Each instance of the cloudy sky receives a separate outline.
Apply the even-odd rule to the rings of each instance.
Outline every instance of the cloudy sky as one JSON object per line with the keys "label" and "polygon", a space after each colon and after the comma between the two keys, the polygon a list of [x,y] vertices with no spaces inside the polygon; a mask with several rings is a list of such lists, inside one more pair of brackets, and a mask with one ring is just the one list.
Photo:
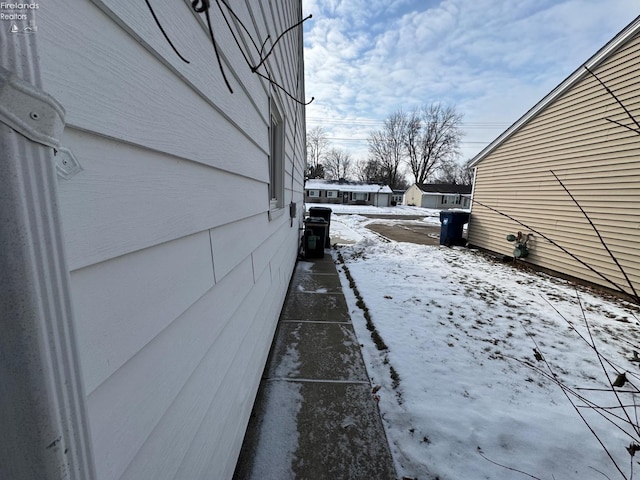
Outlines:
{"label": "cloudy sky", "polygon": [[319,125],[325,127],[333,146],[349,150],[355,159],[367,157],[367,133],[381,127],[385,117],[398,109],[410,110],[415,106],[437,102],[455,106],[464,117],[461,161],[471,158],[561,82],[640,14],[640,0],[302,0],[304,15],[314,14],[305,24],[306,98],[315,97],[315,101],[307,107],[307,129]]}

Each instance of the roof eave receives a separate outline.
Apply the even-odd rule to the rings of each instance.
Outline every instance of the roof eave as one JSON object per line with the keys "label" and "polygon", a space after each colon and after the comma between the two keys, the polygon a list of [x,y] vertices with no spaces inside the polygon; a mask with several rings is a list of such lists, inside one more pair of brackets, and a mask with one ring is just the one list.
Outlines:
{"label": "roof eave", "polygon": [[622,45],[628,42],[640,29],[640,15],[595,54],[541,100],[492,142],[471,159],[469,166],[474,167],[498,147],[502,144],[532,119],[541,111],[569,89],[585,76],[589,74],[585,68],[586,67],[592,70],[608,58]]}

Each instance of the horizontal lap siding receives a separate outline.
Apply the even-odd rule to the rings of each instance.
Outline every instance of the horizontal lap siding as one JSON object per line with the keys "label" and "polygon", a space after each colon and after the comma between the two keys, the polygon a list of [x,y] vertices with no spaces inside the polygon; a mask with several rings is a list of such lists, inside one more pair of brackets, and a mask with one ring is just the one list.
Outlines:
{"label": "horizontal lap siding", "polygon": [[[251,261],[246,261],[161,332],[122,368],[109,378],[89,396],[89,414],[91,418],[97,468],[104,478],[119,478],[146,443],[171,443],[175,440],[169,436],[156,438],[158,432],[156,427],[168,413],[171,406],[186,400],[180,394],[205,357],[212,351],[220,350],[223,355],[228,356],[232,350],[231,339],[240,334],[233,321],[236,313],[250,298],[255,284],[246,280],[251,271]],[[158,478],[152,475],[162,464],[162,451],[156,451],[146,458],[148,473],[138,478]],[[181,423],[190,422],[189,418],[175,418],[170,428],[179,429]],[[192,427],[184,434],[193,439],[195,432]],[[211,370],[210,374],[219,378],[224,369],[219,371]],[[219,342],[229,343],[228,347],[220,348]],[[225,388],[217,382],[213,388]],[[237,302],[229,302],[227,298],[236,298]],[[185,445],[176,445],[175,448],[183,449]],[[201,473],[190,478],[201,478]]]}
{"label": "horizontal lap siding", "polygon": [[405,202],[407,205],[426,206],[422,204],[423,199],[422,192],[414,183],[405,193]]}
{"label": "horizontal lap siding", "polygon": [[[267,185],[263,180],[238,175],[185,159],[112,140],[70,128],[65,133],[63,143],[70,146],[85,170],[70,181],[60,181],[63,224],[65,228],[71,269],[76,269],[181,237],[224,225],[242,218],[252,218],[261,213],[265,216]],[[265,155],[253,154],[254,163],[264,163]],[[215,148],[216,142],[209,140],[210,148]]]}
{"label": "horizontal lap siding", "polygon": [[78,337],[87,394],[93,391],[202,296],[214,286],[209,236],[206,231],[155,247],[143,250],[73,272],[71,276],[78,322]]}
{"label": "horizontal lap siding", "polygon": [[[227,390],[216,394],[230,396],[230,401],[218,403],[225,406],[221,409],[209,409],[192,442],[193,446],[182,462],[175,478],[190,478],[189,472],[194,464],[200,465],[202,471],[208,472],[207,478],[231,478],[235,464],[224,460],[229,457],[236,457],[241,446],[247,420],[240,431],[240,425],[232,422],[224,421],[225,417],[237,417],[244,411],[251,410],[270,346],[256,340],[260,338],[272,338],[275,331],[275,324],[265,320],[279,315],[290,274],[287,273],[286,283],[279,280],[273,273],[281,267],[289,273],[294,264],[290,260],[285,264],[276,261],[272,263],[273,270],[265,269],[257,281],[257,285],[271,286],[253,297],[251,302],[246,302],[245,310],[251,311],[239,312],[238,320],[247,318],[251,320],[247,327],[249,334],[237,339],[237,347],[233,352],[236,361],[242,368],[227,371],[224,384]],[[290,245],[283,251],[287,258]],[[211,456],[210,451],[215,448],[216,456]],[[166,448],[173,448],[170,441]],[[139,477],[131,476],[132,480]],[[233,348],[236,344],[227,347]]]}
{"label": "horizontal lap siding", "polygon": [[[189,2],[155,1],[151,4],[173,42],[191,63],[185,65],[167,44],[143,2],[93,0],[64,2],[39,17],[38,29],[57,33],[38,37],[45,89],[65,106],[67,124],[61,143],[73,151],[84,170],[69,180],[59,180],[59,199],[70,269],[81,359],[98,479],[231,478],[296,257],[302,214],[305,137],[304,108],[249,70],[215,5],[211,16],[224,68],[235,93],[226,90],[203,17],[194,15]],[[236,1],[232,7],[260,44],[268,35],[273,39],[300,19],[300,1],[272,2]],[[284,210],[269,213],[269,96],[276,96],[285,121]],[[295,96],[304,92],[299,34],[294,31],[283,38],[266,63],[275,80]],[[296,203],[296,219],[289,219],[289,203]]]}
{"label": "horizontal lap siding", "polygon": [[[556,242],[608,279],[604,279],[538,235],[530,243],[529,262],[605,286],[630,290],[622,274],[605,250],[593,229],[552,173],[556,174],[586,212],[636,287],[640,287],[640,272],[633,246],[640,237],[640,135],[606,120],[610,118],[626,125],[636,127],[620,106],[591,75],[587,75],[539,113],[478,164],[474,189],[474,202],[469,230],[469,239],[472,244],[504,254],[511,254],[513,246],[504,239],[508,233],[529,232],[527,228],[484,207],[489,206],[520,221]],[[636,119],[640,119],[640,89],[636,81],[640,74],[640,41],[637,37],[595,69],[596,73],[632,113]]]}
{"label": "horizontal lap siding", "polygon": [[[256,162],[237,162],[237,156],[253,158],[257,149],[267,154],[266,116],[251,104],[243,89],[236,89],[230,106],[223,97],[230,96],[221,81],[215,58],[209,53],[199,52],[198,45],[212,45],[191,14],[179,1],[156,6],[160,11],[175,12],[176,16],[167,15],[167,22],[172,25],[176,18],[184,17],[190,37],[182,42],[188,48],[192,43],[196,49],[192,62],[208,66],[205,72],[193,72],[191,65],[179,65],[180,71],[175,72],[106,15],[89,3],[78,1],[57,6],[54,12],[47,12],[45,27],[57,33],[47,36],[41,51],[46,68],[45,88],[65,106],[68,125],[233,172],[267,181],[268,170]],[[141,11],[136,14],[145,18],[149,30],[154,28],[155,44],[165,42],[149,13]],[[183,78],[199,75],[210,88],[199,91]],[[251,94],[266,96],[262,87]],[[263,98],[259,107],[266,112],[266,102]],[[216,143],[212,149],[212,139],[225,139]],[[171,62],[176,54],[166,53]],[[139,3],[127,1],[127,8]],[[59,24],[52,24],[59,17]]]}

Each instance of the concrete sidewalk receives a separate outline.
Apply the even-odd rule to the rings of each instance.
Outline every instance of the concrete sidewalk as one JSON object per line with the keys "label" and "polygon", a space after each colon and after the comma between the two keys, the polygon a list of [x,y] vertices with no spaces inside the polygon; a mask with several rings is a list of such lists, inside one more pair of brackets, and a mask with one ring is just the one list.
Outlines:
{"label": "concrete sidewalk", "polygon": [[265,372],[234,476],[235,480],[255,479],[268,480],[299,479],[318,480],[395,479],[396,475],[377,405],[374,398],[333,259],[328,253],[322,260],[298,262],[290,286]]}

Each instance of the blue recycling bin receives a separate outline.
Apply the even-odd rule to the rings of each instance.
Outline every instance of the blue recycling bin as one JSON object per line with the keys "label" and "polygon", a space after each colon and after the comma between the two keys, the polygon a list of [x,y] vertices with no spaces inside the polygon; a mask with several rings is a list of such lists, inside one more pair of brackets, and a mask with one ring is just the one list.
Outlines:
{"label": "blue recycling bin", "polygon": [[441,211],[440,214],[441,227],[440,238],[440,245],[444,245],[448,246],[455,245],[464,245],[463,230],[464,225],[469,222],[469,218],[470,214],[468,212],[452,211]]}

